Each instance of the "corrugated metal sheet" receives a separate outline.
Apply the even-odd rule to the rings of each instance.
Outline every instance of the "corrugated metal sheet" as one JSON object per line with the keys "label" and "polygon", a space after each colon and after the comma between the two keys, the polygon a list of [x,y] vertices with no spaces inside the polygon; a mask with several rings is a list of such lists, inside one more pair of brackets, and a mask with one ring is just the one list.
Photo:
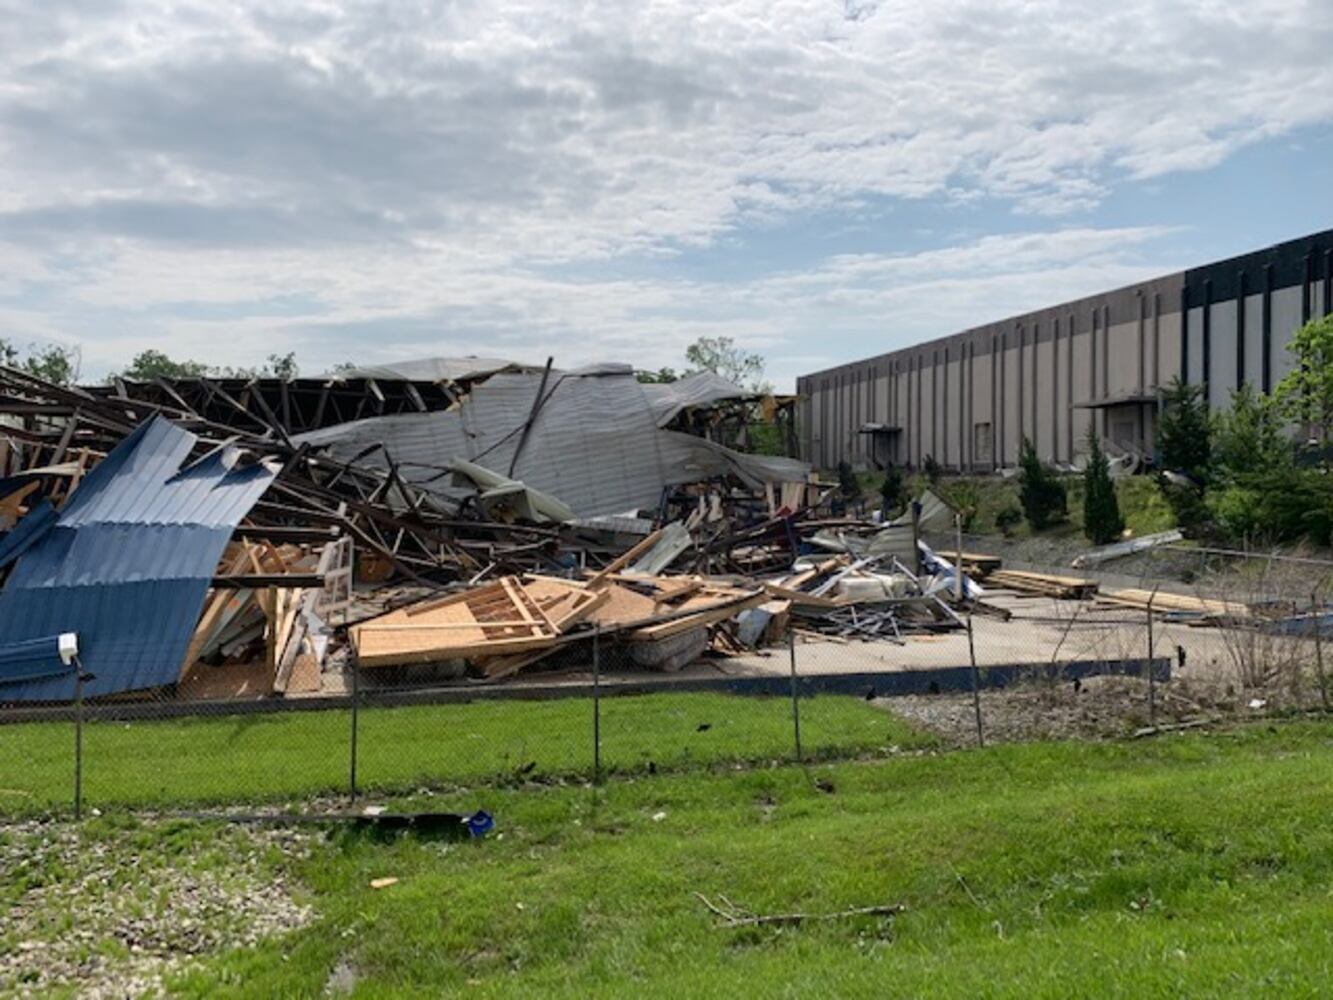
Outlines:
{"label": "corrugated metal sheet", "polygon": [[501,359],[472,357],[454,358],[431,357],[378,365],[364,366],[331,373],[333,377],[348,379],[369,378],[384,381],[432,381],[436,382],[469,380],[508,370],[531,370],[529,366]]}
{"label": "corrugated metal sheet", "polygon": [[[686,406],[716,398],[723,390],[711,376],[681,389],[638,382],[627,365],[606,365],[551,374],[544,398],[511,476],[508,471],[541,383],[540,374],[499,374],[474,387],[460,406],[444,411],[370,418],[301,435],[297,440],[329,446],[334,456],[348,461],[373,445],[384,444],[405,479],[431,491],[459,496],[438,473],[464,459],[559,498],[582,518],[658,507],[663,487],[735,471],[751,482],[801,480],[810,467],[797,461],[742,455],[689,435],[663,430],[658,424]],[[359,459],[368,464],[382,462],[382,454]],[[730,386],[731,396],[744,395],[738,387]]]}
{"label": "corrugated metal sheet", "polygon": [[[26,545],[0,597],[0,661],[8,654],[27,663],[29,673],[44,660],[31,643],[62,632],[78,632],[84,667],[95,678],[84,687],[88,697],[157,686],[176,681],[215,567],[235,527],[272,481],[276,469],[261,463],[238,469],[235,451],[216,451],[186,466],[197,437],[160,417],[140,426],[88,474],[55,520],[27,531]],[[7,684],[0,675],[0,700],[41,700],[73,697],[73,676],[68,674]]]}

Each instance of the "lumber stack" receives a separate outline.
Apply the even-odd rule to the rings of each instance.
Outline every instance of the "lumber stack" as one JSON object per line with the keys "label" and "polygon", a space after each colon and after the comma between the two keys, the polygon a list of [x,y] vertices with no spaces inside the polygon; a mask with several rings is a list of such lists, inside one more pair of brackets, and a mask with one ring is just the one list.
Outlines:
{"label": "lumber stack", "polygon": [[1100,603],[1120,607],[1127,607],[1163,613],[1196,616],[1200,619],[1212,623],[1244,619],[1250,616],[1250,608],[1242,603],[1160,591],[1155,592],[1136,588],[1102,590],[1099,599]]}
{"label": "lumber stack", "polygon": [[992,587],[1008,589],[1026,595],[1079,600],[1089,599],[1098,593],[1099,587],[1097,582],[1079,578],[1016,570],[996,570],[987,577],[987,584]]}

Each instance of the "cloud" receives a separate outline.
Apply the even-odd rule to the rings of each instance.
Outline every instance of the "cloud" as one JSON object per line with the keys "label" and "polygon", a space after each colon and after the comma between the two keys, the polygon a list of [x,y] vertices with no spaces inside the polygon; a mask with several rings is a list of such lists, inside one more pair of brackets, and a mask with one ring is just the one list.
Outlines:
{"label": "cloud", "polygon": [[[1007,262],[983,241],[954,240],[928,255],[832,256],[811,274],[769,274],[737,283],[634,276],[643,262],[676,259],[799,215],[854,223],[868,202],[997,203],[1025,217],[1056,219],[1093,208],[1125,181],[1211,167],[1245,146],[1333,119],[1333,24],[1319,0],[1259,0],[1240,6],[1205,0],[941,0],[935,3],[802,0],[659,0],[644,4],[355,0],[86,2],[26,5],[0,22],[0,262],[0,305],[12,322],[86,341],[89,369],[146,343],[221,360],[220,352],[291,347],[325,360],[441,345],[539,344],[547,336],[586,354],[640,353],[677,361],[677,341],[723,331],[803,357],[815,321],[852,329],[919,328],[863,311],[892,305],[913,316],[910,289],[947,280],[954,264],[979,280],[953,290],[964,301],[984,282],[991,302],[1028,300],[1001,287],[1031,253],[1036,273],[1056,275],[1040,302],[1067,286],[1091,292],[1145,266],[1110,249],[1127,234],[1060,222],[1004,245]],[[1143,247],[1158,235],[1145,229],[1129,245]],[[892,232],[892,211],[875,221]],[[1062,246],[1067,263],[1042,247]]]}

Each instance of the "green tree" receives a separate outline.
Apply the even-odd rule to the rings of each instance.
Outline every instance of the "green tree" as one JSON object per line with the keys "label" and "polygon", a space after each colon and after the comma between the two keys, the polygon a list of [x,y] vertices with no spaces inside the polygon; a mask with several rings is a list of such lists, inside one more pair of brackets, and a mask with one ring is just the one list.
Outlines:
{"label": "green tree", "polygon": [[761,355],[744,351],[729,337],[701,337],[686,348],[686,358],[694,371],[710,371],[748,390],[758,393],[770,392],[772,387],[763,379],[765,363]]}
{"label": "green tree", "polygon": [[1319,441],[1326,441],[1333,418],[1333,314],[1305,324],[1295,335],[1287,347],[1296,360],[1296,367],[1280,380],[1275,394],[1287,415],[1304,424]]}
{"label": "green tree", "polygon": [[270,354],[264,367],[260,372],[264,375],[280,378],[289,381],[298,377],[299,373],[299,366],[296,360],[294,351],[284,355]]}
{"label": "green tree", "polygon": [[1026,518],[1034,531],[1042,530],[1067,518],[1067,498],[1065,486],[1053,472],[1038,457],[1035,446],[1028,438],[1024,437],[1020,445],[1019,499]]}
{"label": "green tree", "polygon": [[1275,398],[1255,391],[1248,383],[1231,393],[1230,409],[1216,415],[1213,421],[1211,454],[1213,469],[1210,478],[1213,482],[1232,483],[1258,475],[1270,475],[1291,466],[1294,460],[1294,444],[1285,427],[1282,409]]}
{"label": "green tree", "polygon": [[72,384],[78,377],[81,359],[79,351],[56,344],[39,345],[30,343],[25,353],[7,340],[0,338],[0,363],[53,383],[64,385]]}
{"label": "green tree", "polygon": [[635,375],[638,382],[650,384],[671,383],[677,381],[680,377],[672,367],[662,367],[655,371],[647,370],[636,370]]}
{"label": "green tree", "polygon": [[1211,462],[1211,427],[1207,407],[1200,387],[1187,383],[1177,375],[1166,389],[1163,397],[1164,407],[1157,425],[1156,438],[1159,465],[1161,469],[1184,474],[1201,486],[1206,484]]}
{"label": "green tree", "polygon": [[885,518],[892,516],[903,509],[905,505],[904,490],[904,482],[901,470],[895,465],[891,463],[885,469],[884,476],[879,487],[879,491],[881,498],[881,512]]}
{"label": "green tree", "polygon": [[1090,425],[1087,436],[1088,455],[1084,473],[1084,498],[1083,521],[1085,536],[1096,545],[1105,545],[1119,538],[1125,527],[1119,509],[1114,484],[1109,473],[1109,465],[1094,427]]}
{"label": "green tree", "polygon": [[837,471],[838,473],[839,489],[843,499],[850,504],[859,501],[861,494],[860,484],[850,463],[845,460],[839,463]]}
{"label": "green tree", "polygon": [[133,358],[129,366],[119,373],[121,378],[136,381],[147,381],[157,378],[187,378],[203,376],[209,373],[209,367],[204,363],[190,360],[176,361],[163,352],[152,349],[145,349]]}

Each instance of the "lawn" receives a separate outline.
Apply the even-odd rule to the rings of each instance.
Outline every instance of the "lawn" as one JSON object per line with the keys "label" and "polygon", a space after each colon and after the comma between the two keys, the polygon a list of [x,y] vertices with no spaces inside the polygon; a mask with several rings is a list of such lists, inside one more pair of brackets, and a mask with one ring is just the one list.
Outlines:
{"label": "lawn", "polygon": [[[350,712],[329,711],[87,724],[84,739],[84,803],[94,807],[198,805],[238,800],[274,800],[348,790]],[[593,769],[593,706],[588,698],[544,701],[512,701],[362,710],[359,721],[358,784],[362,789],[387,790],[590,776]],[[609,774],[666,771],[785,759],[794,755],[791,703],[785,699],[702,694],[665,694],[602,699],[602,765]],[[0,726],[0,816],[71,808],[75,736],[69,722]],[[807,758],[849,756],[928,742],[892,716],[853,697],[822,696],[802,702],[802,739]]]}
{"label": "lawn", "polygon": [[[1126,743],[1020,745],[939,754],[914,752],[889,760],[667,775],[590,787],[493,788],[396,801],[394,807],[489,809],[497,818],[496,833],[480,842],[447,844],[406,838],[387,844],[345,835],[324,842],[296,868],[318,918],[287,937],[215,957],[170,983],[183,996],[316,996],[332,979],[362,997],[462,994],[473,996],[1114,996],[1325,995],[1333,970],[1333,724],[1295,722]],[[757,912],[824,912],[874,904],[904,903],[906,914],[890,919],[863,917],[778,928],[723,929],[694,893],[722,896]],[[369,883],[383,876],[400,881],[377,891]]]}

